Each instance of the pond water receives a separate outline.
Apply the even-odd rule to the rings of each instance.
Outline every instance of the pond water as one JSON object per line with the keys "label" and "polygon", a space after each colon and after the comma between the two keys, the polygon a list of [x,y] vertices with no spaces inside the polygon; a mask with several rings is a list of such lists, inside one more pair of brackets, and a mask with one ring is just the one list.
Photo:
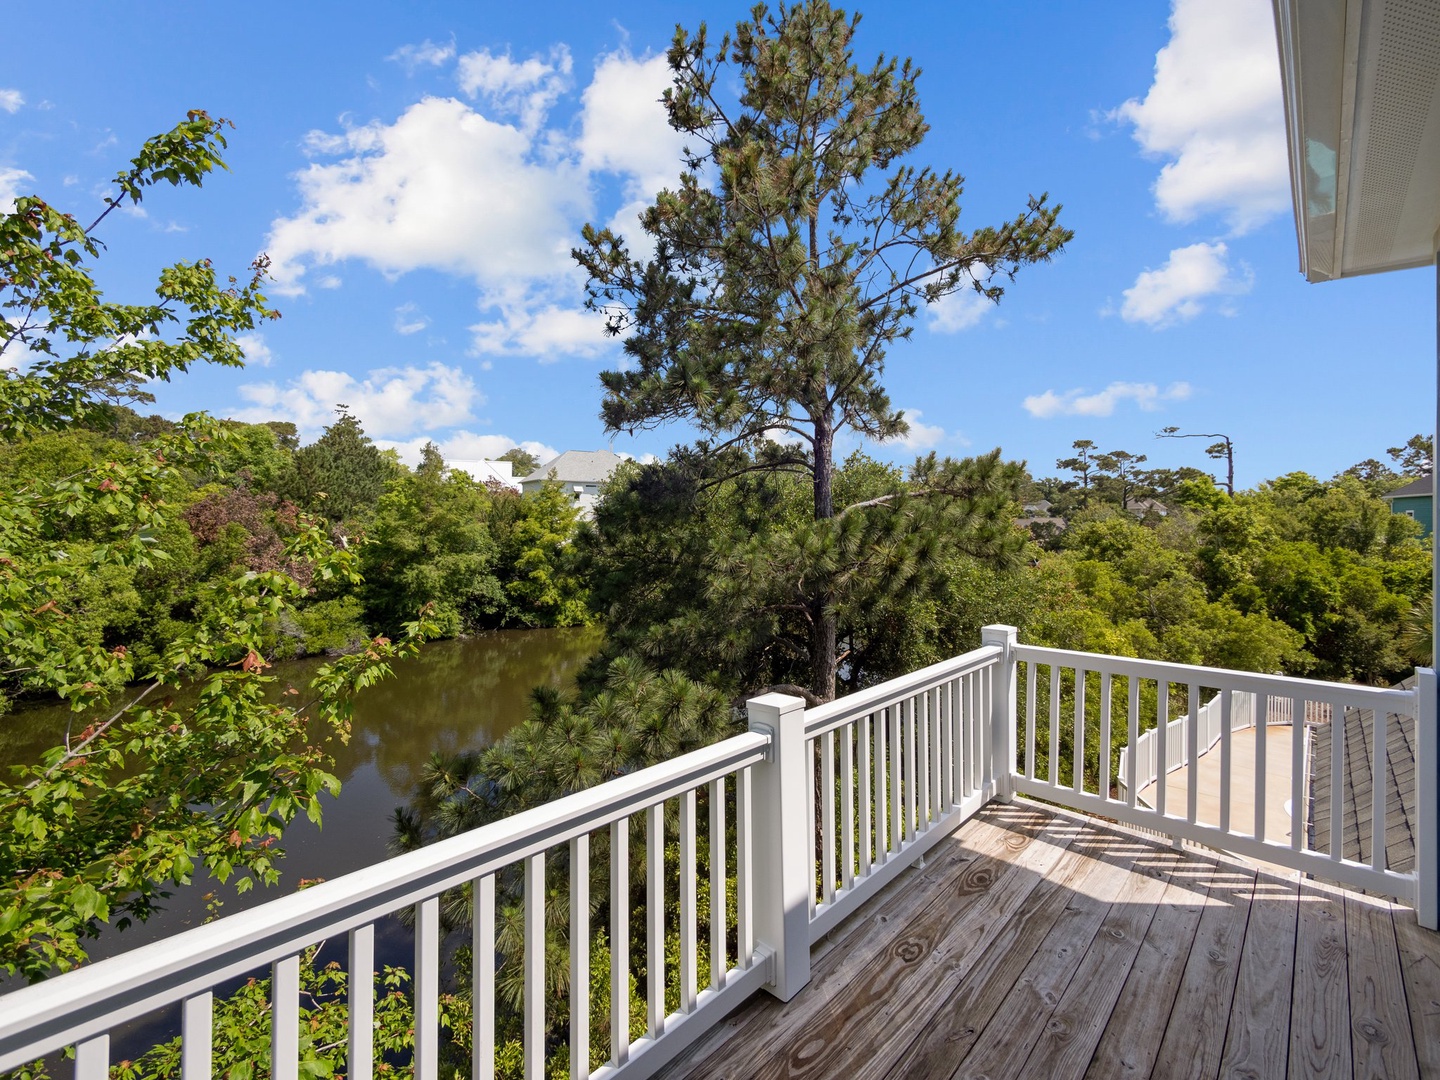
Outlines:
{"label": "pond water", "polygon": [[[333,878],[389,857],[392,811],[407,801],[422,766],[434,752],[451,753],[488,746],[527,716],[529,691],[542,684],[566,687],[601,644],[603,632],[591,629],[505,631],[426,645],[417,657],[395,664],[395,675],[357,697],[350,743],[332,746],[342,790],[338,799],[326,799],[322,828],[300,816],[285,833],[281,884],[237,896],[232,885],[220,885],[199,874],[193,884],[176,892],[147,924],[104,935],[90,946],[91,959],[100,959],[197,924],[206,918],[205,894],[213,889],[222,902],[221,914],[232,913],[292,891],[301,878]],[[0,765],[35,759],[61,737],[70,715],[62,706],[24,709],[0,719]],[[272,671],[285,683],[304,686],[323,659],[278,663]],[[377,945],[383,962],[400,963],[408,946],[408,931],[395,940],[383,928]]]}

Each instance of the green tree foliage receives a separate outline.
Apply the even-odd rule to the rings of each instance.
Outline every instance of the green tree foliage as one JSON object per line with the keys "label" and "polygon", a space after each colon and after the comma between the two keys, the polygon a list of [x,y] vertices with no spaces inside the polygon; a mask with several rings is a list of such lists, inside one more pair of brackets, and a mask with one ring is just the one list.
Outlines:
{"label": "green tree foliage", "polygon": [[531,474],[540,467],[541,463],[539,458],[517,446],[500,455],[497,460],[508,461],[512,463],[514,476],[521,479]]}
{"label": "green tree foliage", "polygon": [[[751,463],[802,474],[810,481],[809,529],[793,541],[832,573],[811,572],[804,603],[809,630],[807,683],[822,700],[832,697],[839,667],[837,611],[849,568],[842,553],[854,528],[835,499],[833,450],[837,434],[847,429],[878,440],[903,435],[907,426],[880,383],[888,348],[908,335],[919,307],[969,287],[998,301],[1003,278],[1054,255],[1071,237],[1043,196],[1008,223],[967,233],[958,228],[961,176],[902,163],[920,144],[928,128],[919,109],[914,66],[882,57],[867,69],[855,63],[852,49],[858,21],[821,0],[808,0],[772,13],[762,6],[716,45],[703,25],[693,34],[678,29],[668,57],[675,84],[663,97],[671,127],[685,135],[690,150],[676,188],[661,192],[641,218],[654,255],[636,260],[614,232],[587,227],[576,257],[589,276],[590,305],[607,313],[611,332],[624,333],[630,367],[605,374],[603,416],[610,430],[631,430],[677,420],[693,423],[714,440],[706,450],[740,447],[752,451]],[[773,432],[787,433],[797,444],[766,458],[758,449]]]}
{"label": "green tree foliage", "polygon": [[[513,500],[515,511],[502,545],[503,582],[513,620],[527,626],[576,626],[591,623],[587,588],[579,573],[571,542],[576,534],[580,511],[572,499],[568,499],[558,483],[547,483],[538,491]],[[496,495],[496,502],[506,496]]]}
{"label": "green tree foliage", "polygon": [[[192,537],[173,498],[195,476],[214,474],[237,433],[203,417],[192,417],[153,438],[118,442],[84,431],[71,441],[46,435],[113,418],[117,396],[140,379],[167,378],[197,362],[240,364],[234,335],[273,315],[261,294],[263,260],[247,283],[220,283],[208,261],[162,269],[154,305],[105,302],[92,274],[102,248],[90,229],[35,197],[22,197],[0,223],[0,350],[24,347],[34,362],[0,375],[0,436],[41,468],[6,474],[0,498],[0,676],[9,690],[54,692],[70,703],[75,723],[41,761],[15,766],[0,787],[0,815],[8,826],[0,843],[0,970],[35,980],[84,960],[86,938],[149,914],[173,886],[190,881],[197,865],[242,889],[278,879],[276,839],[297,812],[319,818],[321,794],[336,790],[322,740],[346,735],[353,693],[382,676],[388,659],[410,650],[425,628],[414,625],[404,645],[377,639],[365,651],[319,669],[307,692],[281,705],[272,698],[262,650],[266,624],[293,610],[309,590],[294,566],[312,580],[354,580],[355,556],[335,549],[313,522],[296,517],[273,554],[278,567],[225,574],[195,596],[194,610],[162,648],[138,649],[113,609],[129,605],[129,590],[167,596],[175,581],[165,567]],[[197,112],[172,131],[146,142],[96,222],[155,183],[198,184],[220,161],[223,122]],[[199,676],[189,699],[179,692]]]}
{"label": "green tree foliage", "polygon": [[833,598],[835,627],[841,644],[839,681],[849,690],[900,674],[934,649],[924,621],[912,616],[936,591],[948,556],[964,554],[1004,566],[1018,559],[1025,537],[1010,525],[1021,472],[994,453],[959,462],[928,457],[915,462],[908,477],[861,454],[853,455],[835,474],[834,495],[844,509],[819,536],[814,529],[806,475],[773,470],[763,455],[698,453],[681,447],[665,463],[629,467],[617,474],[579,544],[584,574],[591,584],[592,604],[607,627],[607,656],[631,652],[657,667],[675,668],[739,694],[768,685],[805,685],[810,674],[811,598],[821,584]]}
{"label": "green tree foliage", "polygon": [[384,493],[386,483],[399,475],[399,465],[373,444],[357,420],[344,405],[337,405],[337,417],[317,441],[295,452],[290,475],[284,482],[284,492],[306,509],[324,516],[334,524],[353,521],[369,512]]}
{"label": "green tree foliage", "polygon": [[484,488],[462,472],[447,470],[435,446],[427,443],[418,469],[406,470],[389,482],[374,508],[360,555],[367,582],[364,598],[371,619],[382,628],[396,627],[413,618],[416,611],[429,604],[442,634],[449,636],[500,623],[506,597],[494,573],[498,548],[485,522],[490,502]]}

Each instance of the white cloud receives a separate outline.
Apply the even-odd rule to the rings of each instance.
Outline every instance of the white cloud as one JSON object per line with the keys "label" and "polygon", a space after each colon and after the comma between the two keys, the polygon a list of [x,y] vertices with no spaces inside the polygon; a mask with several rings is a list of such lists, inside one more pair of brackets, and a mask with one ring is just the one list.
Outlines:
{"label": "white cloud", "polygon": [[272,350],[265,341],[262,333],[249,333],[238,335],[235,340],[243,352],[247,363],[263,367],[270,367],[274,358]]}
{"label": "white cloud", "polygon": [[1052,390],[1025,398],[1022,405],[1032,416],[1042,419],[1064,416],[1109,417],[1121,402],[1130,400],[1142,411],[1151,412],[1156,411],[1166,402],[1188,400],[1193,390],[1187,382],[1174,382],[1163,390],[1153,383],[1137,383],[1117,381],[1111,383],[1102,391],[1091,394],[1080,388],[1058,393]]}
{"label": "white cloud", "polygon": [[21,92],[15,89],[0,88],[0,109],[13,115],[24,105],[25,100]]}
{"label": "white cloud", "polygon": [[435,363],[424,367],[411,366],[373,370],[362,380],[342,371],[308,370],[281,386],[274,382],[241,385],[238,393],[251,405],[237,412],[234,418],[254,422],[272,419],[291,420],[308,437],[332,422],[336,405],[344,403],[372,438],[409,438],[413,433],[445,429],[474,419],[473,412],[485,399],[471,378],[458,368]]}
{"label": "white cloud", "polygon": [[470,327],[473,337],[473,351],[477,354],[517,354],[534,356],[542,363],[554,362],[563,356],[593,357],[614,348],[614,340],[605,336],[603,316],[578,309],[564,309],[550,303],[536,308],[525,302],[501,303],[500,319],[478,323]]}
{"label": "white cloud", "polygon": [[950,437],[941,425],[928,425],[921,422],[922,411],[915,409],[906,409],[904,413],[904,418],[910,428],[907,434],[888,441],[887,445],[901,446],[914,451],[931,449]]}
{"label": "white cloud", "polygon": [[950,294],[927,306],[928,327],[932,332],[951,334],[976,326],[996,306],[991,300],[967,288]]}
{"label": "white cloud", "polygon": [[569,87],[573,62],[567,46],[559,45],[552,48],[547,59],[534,56],[517,63],[508,55],[494,55],[488,49],[461,55],[456,76],[461,89],[472,99],[481,98],[500,115],[518,118],[523,131],[530,133],[538,131],[552,107]]}
{"label": "white cloud", "polygon": [[1170,19],[1171,41],[1157,53],[1154,80],[1143,100],[1130,99],[1111,115],[1134,125],[1134,138],[1147,153],[1169,159],[1153,187],[1158,208],[1171,221],[1188,222],[1205,212],[1221,213],[1236,233],[1246,232],[1289,206],[1289,181],[1279,72],[1271,6],[1266,0],[1175,0]]}
{"label": "white cloud", "polygon": [[546,444],[533,441],[518,441],[504,435],[479,434],[466,430],[460,430],[440,439],[430,439],[423,436],[401,441],[376,439],[376,443],[383,448],[395,449],[402,461],[413,466],[420,461],[421,451],[427,442],[434,442],[447,462],[452,461],[493,460],[517,446],[544,463],[559,457],[559,452]]}
{"label": "white cloud", "polygon": [[428,38],[419,44],[404,44],[386,59],[402,64],[406,71],[412,73],[418,68],[424,66],[439,67],[454,57],[457,52],[453,41],[442,45],[431,42]]}
{"label": "white cloud", "polygon": [[571,163],[537,160],[533,138],[511,125],[494,122],[455,99],[426,98],[406,110],[393,124],[372,123],[343,133],[349,155],[334,163],[311,165],[296,176],[303,204],[296,216],[275,220],[267,244],[280,292],[302,292],[306,269],[355,258],[391,276],[424,267],[471,276],[483,290],[512,290],[516,281],[551,279],[569,273],[575,223],[590,210],[586,180]]}
{"label": "white cloud", "polygon": [[673,186],[679,177],[684,137],[669,126],[661,99],[673,79],[664,54],[638,59],[622,51],[603,56],[596,65],[594,77],[582,95],[581,130],[579,148],[584,166],[591,171],[618,173],[632,178],[631,192],[648,202],[662,187]]}
{"label": "white cloud", "polygon": [[395,309],[395,318],[394,327],[397,333],[408,336],[424,330],[430,325],[429,317],[419,312],[417,306],[413,303],[405,303]]}
{"label": "white cloud", "polygon": [[16,198],[25,193],[21,187],[21,182],[34,179],[28,172],[14,168],[0,167],[0,213],[13,213]]}
{"label": "white cloud", "polygon": [[294,295],[309,287],[339,287],[335,270],[347,260],[359,260],[391,278],[422,268],[460,275],[474,280],[481,317],[471,329],[476,355],[527,354],[546,360],[567,356],[595,356],[613,349],[599,317],[581,311],[583,276],[569,256],[582,223],[598,219],[591,191],[619,192],[610,226],[623,234],[637,257],[645,258],[647,244],[638,227],[639,211],[679,175],[682,138],[668,127],[660,98],[670,79],[664,56],[636,58],[623,51],[600,56],[572,122],[552,122],[548,114],[571,85],[574,62],[564,45],[522,60],[484,50],[460,55],[455,76],[472,103],[453,98],[425,98],[393,120],[356,125],[341,117],[339,132],[314,131],[305,136],[301,149],[316,160],[295,176],[301,203],[295,214],[274,220],[267,243],[278,293]]}
{"label": "white cloud", "polygon": [[1134,285],[1125,291],[1120,315],[1126,322],[1141,322],[1158,329],[1194,317],[1204,310],[1203,299],[1216,295],[1232,295],[1249,291],[1254,279],[1246,267],[1238,274],[1229,266],[1227,244],[1202,242],[1172,251],[1165,265],[1157,270],[1145,270],[1139,274]]}

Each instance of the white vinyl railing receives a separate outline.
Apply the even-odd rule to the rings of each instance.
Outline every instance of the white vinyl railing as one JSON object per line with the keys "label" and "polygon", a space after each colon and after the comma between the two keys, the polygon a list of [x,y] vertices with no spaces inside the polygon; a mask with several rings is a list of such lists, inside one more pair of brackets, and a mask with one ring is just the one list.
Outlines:
{"label": "white vinyl railing", "polygon": [[[1205,845],[1298,870],[1335,882],[1393,896],[1419,906],[1422,922],[1427,918],[1426,896],[1434,887],[1435,777],[1422,774],[1426,754],[1433,754],[1434,675],[1422,669],[1419,690],[1383,689],[1018,645],[1014,651],[1022,671],[1024,708],[1015,718],[1023,755],[1017,759],[1015,791]],[[1311,847],[1305,826],[1308,789],[1303,724],[1296,728],[1284,749],[1290,755],[1286,835],[1276,836],[1267,827],[1270,790],[1267,762],[1274,729],[1268,714],[1283,701],[1285,716],[1344,718],[1346,708],[1373,711],[1370,861],[1364,863],[1342,857],[1344,738],[1332,739],[1331,828],[1335,834],[1327,852]],[[1387,731],[1401,717],[1415,721],[1422,755],[1416,765],[1420,816],[1417,870],[1400,874],[1386,863]],[[1147,733],[1153,742],[1153,762],[1177,760],[1173,741],[1183,740],[1183,772],[1153,768],[1154,806],[1145,806],[1136,796],[1148,779],[1140,772],[1144,754],[1122,756],[1124,776],[1112,774],[1112,746],[1140,744]],[[1236,770],[1233,743],[1235,703],[1249,700],[1257,704],[1253,769]],[[1214,696],[1218,704],[1218,780],[1209,786],[1200,774],[1204,738],[1201,702]],[[1170,778],[1184,775],[1184,799],[1171,799]],[[1202,814],[1200,799],[1215,800],[1214,813]]]}
{"label": "white vinyl railing", "polygon": [[[0,997],[0,1070],[12,1069],[69,1045],[76,1048],[76,1080],[107,1078],[112,1030],[167,1005],[181,1002],[183,1075],[188,1080],[212,1076],[212,1005],[216,986],[268,965],[272,975],[271,1074],[278,1080],[298,1077],[300,954],[316,943],[348,934],[351,1000],[346,1076],[370,1076],[373,1068],[374,933],[377,920],[408,907],[415,911],[415,1076],[427,1080],[437,1076],[439,1043],[440,895],[459,886],[472,885],[474,978],[473,1075],[493,1076],[495,1048],[495,966],[478,958],[495,957],[496,874],[516,865],[524,870],[524,1075],[535,1080],[545,1077],[545,861],[548,850],[561,849],[569,860],[571,1076],[648,1076],[770,978],[772,947],[756,939],[757,930],[775,925],[756,916],[773,875],[759,872],[768,828],[757,829],[751,791],[772,787],[765,734],[749,733],[30,987]],[[592,1075],[589,1046],[590,834],[605,829],[610,837],[611,1057]],[[629,1008],[631,942],[628,844],[632,814],[645,819],[647,919],[642,946],[647,976],[647,1034],[631,1042]],[[680,1009],[668,1015],[665,1000],[665,809],[668,799],[679,803]],[[712,887],[710,986],[697,986],[697,794],[708,792]],[[737,909],[732,923],[725,911],[727,872],[734,881]],[[736,811],[732,843],[725,819],[728,784]],[[733,930],[737,956],[726,958],[726,929]]]}
{"label": "white vinyl railing", "polygon": [[[1198,753],[1203,756],[1221,740],[1221,723],[1227,711],[1231,732],[1253,728],[1257,721],[1257,701],[1266,724],[1278,726],[1293,726],[1293,699],[1271,695],[1261,697],[1249,692],[1231,691],[1228,711],[1219,693],[1200,708],[1198,716]],[[1158,727],[1143,731],[1132,750],[1136,756],[1135,781],[1139,792],[1158,781],[1163,759],[1163,772],[1172,772],[1189,763],[1189,749],[1186,731],[1188,716],[1169,721],[1166,733],[1162,736]],[[1129,763],[1132,748],[1128,746],[1120,750],[1117,780],[1123,797],[1130,772]],[[1329,720],[1329,707],[1322,703],[1320,708],[1310,708],[1309,722],[1323,722]],[[1166,755],[1162,758],[1159,749],[1163,741]]]}
{"label": "white vinyl railing", "polygon": [[1007,653],[1014,637],[987,635],[981,648],[805,712],[806,764],[816,778],[820,800],[818,820],[818,865],[812,865],[810,903],[812,941],[820,938],[937,842],[998,794],[1008,771],[998,754],[1008,722]]}
{"label": "white vinyl railing", "polygon": [[[523,1053],[526,1080],[542,1080],[546,1072],[546,853],[557,849],[570,870],[570,1077],[650,1077],[747,997],[763,989],[787,1001],[810,981],[810,946],[988,801],[1022,794],[1412,901],[1430,928],[1437,922],[1437,750],[1434,673],[1422,669],[1417,691],[1384,690],[1018,645],[1011,627],[988,626],[977,650],[810,710],[797,698],[772,693],[748,702],[749,733],[0,998],[0,1071],[73,1045],[77,1080],[107,1077],[112,1030],[167,1005],[181,1004],[183,1077],[210,1078],[214,993],[228,980],[269,966],[272,977],[271,1076],[292,1080],[298,1075],[299,964],[307,947],[348,935],[350,1012],[346,1076],[372,1074],[376,922],[408,907],[415,912],[415,1077],[434,1080],[439,1057],[440,896],[449,889],[470,885],[473,909],[473,1077],[493,1077],[496,1046],[495,1002],[495,944],[497,873],[520,869],[524,923]],[[1373,709],[1374,782],[1369,864],[1344,859],[1338,835],[1326,853],[1306,843],[1303,739],[1292,738],[1289,837],[1266,833],[1268,731],[1272,717],[1344,717],[1346,708]],[[1416,718],[1418,804],[1416,871],[1398,874],[1385,864],[1386,726],[1399,716]],[[590,1068],[590,836],[609,837],[610,1054],[601,1068]],[[1170,799],[1166,769],[1155,768],[1155,807],[1138,802],[1137,756],[1125,756],[1123,786],[1112,773],[1112,746],[1139,744],[1148,736],[1156,763],[1175,760],[1173,742],[1183,742],[1186,798]],[[1217,821],[1199,813],[1202,698],[1213,696],[1220,759]],[[632,815],[644,815],[646,926],[632,964],[630,845]],[[1261,702],[1253,780],[1237,779],[1231,745],[1237,700]],[[666,805],[678,821],[678,926],[667,926]],[[699,874],[710,878],[709,986],[700,987]],[[631,1040],[629,974],[640,966],[647,972],[645,1035]],[[666,934],[678,939],[678,1009],[666,1005]],[[709,867],[699,866],[697,811],[701,794],[708,811]],[[1331,739],[1333,778],[1343,774],[1344,739]],[[1237,782],[1253,804],[1254,815],[1234,812]],[[732,884],[737,911],[725,911]]]}

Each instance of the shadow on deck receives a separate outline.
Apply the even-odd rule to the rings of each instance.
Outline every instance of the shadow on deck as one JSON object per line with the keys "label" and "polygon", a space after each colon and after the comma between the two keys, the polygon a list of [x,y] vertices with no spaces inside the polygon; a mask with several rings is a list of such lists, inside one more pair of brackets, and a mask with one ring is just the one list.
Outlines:
{"label": "shadow on deck", "polygon": [[771,1077],[878,1078],[1259,1077],[1359,1076],[1440,1077],[1440,935],[1420,929],[1411,910],[1371,897],[1162,844],[1089,818],[1020,802],[992,805],[935,847],[924,868],[912,868],[814,948],[812,982],[787,1005],[763,994],[746,1003],[661,1075],[666,1079]]}

